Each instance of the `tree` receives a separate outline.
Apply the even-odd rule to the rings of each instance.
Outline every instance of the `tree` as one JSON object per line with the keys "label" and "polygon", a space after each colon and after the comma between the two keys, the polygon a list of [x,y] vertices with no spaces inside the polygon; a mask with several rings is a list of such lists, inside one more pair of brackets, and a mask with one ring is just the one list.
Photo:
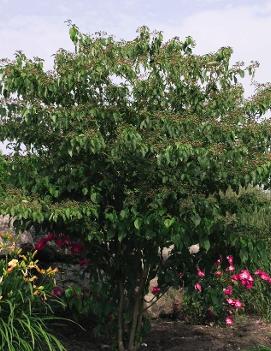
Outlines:
{"label": "tree", "polygon": [[[151,33],[147,27],[140,28],[137,37],[130,41],[119,41],[102,33],[91,36],[80,33],[76,26],[71,25],[70,35],[75,47],[75,52],[60,50],[55,54],[54,70],[46,72],[40,59],[29,59],[19,51],[13,61],[4,61],[1,70],[1,122],[0,139],[12,141],[14,151],[10,162],[10,190],[0,205],[1,212],[16,216],[17,223],[26,227],[32,225],[40,232],[49,229],[83,239],[87,244],[97,272],[95,278],[107,289],[108,303],[115,307],[110,317],[117,329],[115,333],[118,351],[134,351],[139,347],[144,316],[143,299],[151,279],[158,274],[160,278],[156,294],[163,293],[169,284],[179,284],[176,273],[182,264],[182,255],[188,252],[187,247],[198,242],[203,250],[208,250],[212,244],[208,239],[220,214],[220,192],[231,186],[234,191],[249,184],[269,187],[271,166],[270,159],[270,121],[263,117],[270,107],[270,86],[259,87],[253,98],[245,99],[243,85],[239,82],[246,72],[253,76],[257,64],[243,68],[242,64],[230,65],[232,49],[226,46],[211,54],[197,55],[193,53],[194,41],[189,37],[182,41],[177,38],[164,42],[161,32]],[[171,259],[163,262],[161,250],[173,244],[175,248]]]}
{"label": "tree", "polygon": [[8,173],[7,166],[7,162],[5,158],[0,151],[0,196],[3,196],[5,192],[6,185],[7,179],[7,171]]}

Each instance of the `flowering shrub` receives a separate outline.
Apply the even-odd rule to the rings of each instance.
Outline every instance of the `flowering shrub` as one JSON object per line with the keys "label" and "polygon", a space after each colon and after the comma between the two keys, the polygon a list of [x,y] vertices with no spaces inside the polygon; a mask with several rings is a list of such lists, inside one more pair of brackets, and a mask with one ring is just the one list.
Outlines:
{"label": "flowering shrub", "polygon": [[[255,281],[257,278],[271,285],[271,279],[270,275],[261,269],[257,269],[253,274],[247,269],[242,269],[237,272],[234,263],[234,257],[230,255],[222,262],[222,256],[216,261],[208,276],[207,276],[203,270],[197,267],[194,279],[194,288],[190,300],[186,298],[186,302],[191,305],[198,308],[203,319],[214,319],[221,320],[222,317],[225,321],[226,325],[231,326],[234,322],[234,315],[243,311],[245,307],[245,303],[241,301],[240,296],[244,296],[244,290],[252,290],[255,286]],[[226,262],[226,266],[222,264]]]}
{"label": "flowering shrub", "polygon": [[67,235],[62,234],[64,233],[48,233],[48,234],[41,237],[36,241],[35,245],[35,249],[39,251],[41,251],[48,245],[54,245],[56,249],[60,250],[64,250],[66,254],[77,255],[79,255],[83,253],[84,249],[84,245],[81,243],[76,241],[72,241],[70,237]]}
{"label": "flowering shrub", "polygon": [[[28,351],[54,350],[63,351],[65,347],[48,331],[46,323],[54,318],[51,315],[52,310],[49,304],[53,297],[52,291],[54,288],[54,280],[57,270],[50,267],[46,269],[41,268],[35,258],[35,254],[23,255],[20,251],[16,249],[14,244],[2,241],[0,249],[12,255],[11,259],[6,258],[0,260],[0,349],[4,351],[13,351],[17,350]],[[12,249],[7,252],[8,247]]]}

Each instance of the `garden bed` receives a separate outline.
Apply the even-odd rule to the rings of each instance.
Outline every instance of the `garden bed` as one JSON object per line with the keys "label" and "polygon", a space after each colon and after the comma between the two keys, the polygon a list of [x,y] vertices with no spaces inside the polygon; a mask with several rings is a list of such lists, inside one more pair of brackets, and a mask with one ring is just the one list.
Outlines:
{"label": "garden bed", "polygon": [[[213,326],[192,325],[188,325],[181,321],[161,320],[152,321],[152,330],[143,342],[141,350],[152,351],[234,351],[241,350],[246,351],[256,346],[262,345],[271,347],[271,325],[263,322],[255,318],[247,318],[229,328]],[[72,325],[71,330],[67,330],[60,336],[68,351],[87,351],[112,350],[105,342],[99,341],[94,342],[89,339],[89,332],[78,331]]]}

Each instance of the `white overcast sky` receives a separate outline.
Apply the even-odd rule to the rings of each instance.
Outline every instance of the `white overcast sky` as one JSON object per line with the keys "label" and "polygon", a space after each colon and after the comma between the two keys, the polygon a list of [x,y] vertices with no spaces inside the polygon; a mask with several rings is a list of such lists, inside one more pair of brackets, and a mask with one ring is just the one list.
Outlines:
{"label": "white overcast sky", "polygon": [[68,49],[72,48],[68,35],[68,30],[64,20],[70,19],[84,32],[94,33],[102,30],[114,35],[120,39],[132,38],[136,33],[136,29],[142,25],[147,25],[152,29],[162,30],[167,38],[175,36],[184,37],[190,35],[197,41],[197,51],[201,53],[217,50],[220,46],[231,46],[234,50],[234,60],[242,60],[248,63],[252,60],[260,61],[260,67],[256,76],[257,81],[262,82],[271,81],[271,0],[126,0],[0,0],[0,58],[12,58],[16,50],[22,50],[29,56],[38,56],[45,59],[49,68],[52,64],[52,56],[59,47]]}

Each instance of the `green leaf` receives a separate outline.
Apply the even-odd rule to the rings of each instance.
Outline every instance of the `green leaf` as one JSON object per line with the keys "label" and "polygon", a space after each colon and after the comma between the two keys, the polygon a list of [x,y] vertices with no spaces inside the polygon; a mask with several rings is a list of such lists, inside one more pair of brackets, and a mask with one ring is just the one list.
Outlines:
{"label": "green leaf", "polygon": [[87,195],[88,191],[88,189],[87,188],[83,188],[82,191],[83,195]]}
{"label": "green leaf", "polygon": [[142,219],[138,218],[134,221],[134,226],[138,231],[140,229],[141,225],[141,220]]}
{"label": "green leaf", "polygon": [[165,218],[164,224],[166,228],[170,228],[175,222],[175,218],[167,218],[166,220]]}
{"label": "green leaf", "polygon": [[207,251],[209,251],[211,244],[210,246],[210,241],[207,239],[205,239],[201,244],[202,247]]}

